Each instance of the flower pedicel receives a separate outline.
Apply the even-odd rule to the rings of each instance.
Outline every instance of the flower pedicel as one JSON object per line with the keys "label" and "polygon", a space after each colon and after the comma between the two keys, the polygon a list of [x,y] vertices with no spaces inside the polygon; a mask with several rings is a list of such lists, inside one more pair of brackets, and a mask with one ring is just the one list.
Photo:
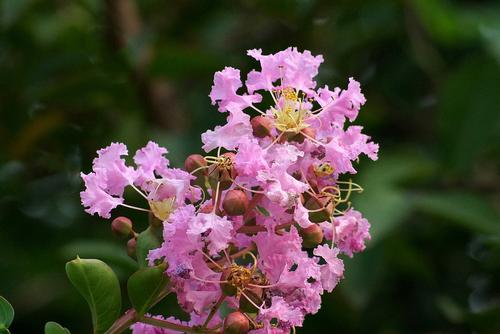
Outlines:
{"label": "flower pedicel", "polygon": [[[344,175],[357,173],[353,165],[362,153],[373,160],[377,159],[378,145],[362,132],[362,126],[351,125],[365,101],[358,82],[350,78],[346,89],[317,88],[314,79],[323,60],[322,56],[314,56],[308,51],[300,52],[295,47],[265,56],[261,50],[249,50],[248,54],[260,63],[260,70],[252,70],[243,85],[239,70],[229,67],[215,74],[210,99],[219,111],[227,115],[227,123],[202,134],[203,150],[211,155],[191,155],[186,159],[185,170],[170,167],[165,155],[168,151],[151,141],[133,156],[135,167],[128,166],[123,158],[128,154],[125,144],[115,143],[98,151],[90,174],[82,174],[86,189],[81,193],[82,202],[88,213],[110,219],[113,208],[123,206],[147,212],[163,223],[163,244],[150,252],[147,259],[151,265],[163,262],[168,264],[165,274],[169,276],[179,304],[190,316],[190,321],[186,322],[162,315],[151,316],[148,324],[139,322],[131,326],[134,333],[179,333],[190,327],[194,333],[231,333],[238,334],[289,333],[302,324],[306,315],[316,313],[320,308],[322,294],[333,290],[343,277],[344,265],[341,254],[351,257],[365,248],[365,241],[370,238],[368,221],[350,205],[349,199],[351,192],[359,192],[363,189]],[[127,204],[123,196],[125,187],[131,187],[143,197],[147,206],[140,208]],[[221,312],[221,306],[230,312]]]}

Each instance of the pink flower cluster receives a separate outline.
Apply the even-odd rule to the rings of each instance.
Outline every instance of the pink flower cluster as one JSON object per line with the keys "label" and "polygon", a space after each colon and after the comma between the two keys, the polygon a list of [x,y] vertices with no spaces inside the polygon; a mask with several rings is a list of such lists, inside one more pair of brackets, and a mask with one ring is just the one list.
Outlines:
{"label": "pink flower cluster", "polygon": [[[202,134],[203,149],[212,155],[192,155],[186,160],[185,171],[169,167],[169,161],[163,156],[168,151],[152,142],[134,154],[135,168],[127,166],[123,157],[128,154],[125,145],[115,143],[99,151],[91,173],[82,175],[86,188],[80,195],[87,212],[109,218],[111,210],[120,205],[126,206],[123,196],[125,187],[130,186],[144,196],[150,206],[146,210],[163,222],[163,244],[148,254],[150,265],[164,261],[180,306],[191,315],[192,325],[208,328],[222,328],[228,333],[289,333],[294,327],[301,326],[306,315],[315,313],[320,309],[322,293],[333,291],[343,276],[344,268],[342,254],[350,256],[365,249],[365,241],[370,238],[368,221],[349,205],[350,193],[363,190],[349,179],[341,180],[342,175],[356,173],[355,164],[362,153],[376,161],[378,148],[362,130],[361,126],[351,125],[365,101],[358,82],[350,78],[346,89],[323,87],[317,88],[314,79],[323,60],[322,56],[314,56],[308,51],[300,52],[294,47],[265,56],[261,50],[249,50],[248,54],[260,63],[260,70],[252,70],[243,84],[238,69],[227,67],[215,75],[210,98],[219,111],[227,115],[226,123]],[[134,333],[172,333],[172,329],[156,328],[152,325],[136,324],[133,328]],[[226,311],[219,313],[221,304]],[[228,309],[234,311],[226,316]]]}

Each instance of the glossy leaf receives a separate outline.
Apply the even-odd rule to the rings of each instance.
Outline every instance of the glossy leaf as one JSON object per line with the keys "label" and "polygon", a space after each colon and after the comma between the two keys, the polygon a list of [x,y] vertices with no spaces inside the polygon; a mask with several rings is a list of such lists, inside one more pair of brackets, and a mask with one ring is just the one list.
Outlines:
{"label": "glossy leaf", "polygon": [[158,266],[141,268],[130,277],[127,284],[128,292],[129,297],[133,306],[139,315],[144,314],[154,302],[160,293],[165,287],[169,281],[169,277],[164,274],[167,265],[163,264]]}
{"label": "glossy leaf", "polygon": [[157,248],[161,245],[161,241],[160,236],[158,230],[150,227],[145,230],[138,235],[137,240],[137,244],[136,248],[137,260],[140,267],[147,267],[148,263],[147,260],[147,256],[150,250]]}
{"label": "glossy leaf", "polygon": [[467,193],[448,192],[444,193],[432,193],[424,194],[418,197],[415,202],[417,207],[422,211],[458,224],[463,226],[476,232],[490,234],[496,234],[500,232],[500,217],[493,207],[489,204],[487,200],[479,196]]}
{"label": "glossy leaf", "polygon": [[66,328],[62,327],[62,326],[55,322],[47,322],[45,325],[44,333],[47,334],[70,334],[70,331]]}
{"label": "glossy leaf", "polygon": [[8,328],[11,324],[13,320],[14,316],[14,310],[10,303],[4,298],[5,297],[0,296],[0,328]]}
{"label": "glossy leaf", "polygon": [[121,296],[119,283],[115,274],[109,266],[100,260],[92,259],[81,259],[77,257],[75,260],[71,261],[66,264],[66,273],[71,282],[86,300],[91,310],[93,326],[95,334],[104,333],[113,323],[118,317],[121,311]]}
{"label": "glossy leaf", "polygon": [[74,254],[78,254],[83,257],[90,258],[100,258],[112,267],[120,279],[120,273],[127,277],[137,270],[137,263],[124,252],[123,244],[115,244],[108,241],[88,240],[76,240],[67,244],[61,249],[61,253],[64,258],[68,259],[72,258]]}

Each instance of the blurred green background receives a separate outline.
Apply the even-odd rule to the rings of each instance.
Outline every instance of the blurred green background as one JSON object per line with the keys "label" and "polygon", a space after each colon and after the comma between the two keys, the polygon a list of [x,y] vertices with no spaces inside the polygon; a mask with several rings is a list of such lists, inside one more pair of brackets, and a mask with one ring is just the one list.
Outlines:
{"label": "blurred green background", "polygon": [[[126,142],[132,152],[152,139],[169,148],[172,164],[180,167],[186,154],[200,151],[200,133],[224,120],[208,100],[213,73],[227,65],[240,68],[244,72],[258,65],[244,54],[251,48],[261,48],[268,54],[293,45],[325,56],[318,83],[346,87],[349,75],[361,81],[367,101],[358,120],[381,146],[379,162],[361,160],[356,181],[367,190],[353,199],[354,205],[371,220],[373,237],[366,252],[346,262],[346,278],[332,294],[324,296],[324,306],[318,314],[307,319],[301,333],[500,333],[500,5],[498,1],[393,0],[335,1],[303,0],[244,1],[62,0],[2,0],[0,10],[0,294],[9,299],[17,311],[12,333],[41,333],[46,320],[58,321],[76,333],[90,333],[91,320],[86,304],[65,278],[64,263],[75,256],[100,258],[111,264],[123,282],[135,267],[125,254],[124,242],[111,236],[108,222],[85,214],[79,203],[80,170],[88,172],[96,150],[114,141]],[[132,214],[138,224],[145,224],[143,216]]]}

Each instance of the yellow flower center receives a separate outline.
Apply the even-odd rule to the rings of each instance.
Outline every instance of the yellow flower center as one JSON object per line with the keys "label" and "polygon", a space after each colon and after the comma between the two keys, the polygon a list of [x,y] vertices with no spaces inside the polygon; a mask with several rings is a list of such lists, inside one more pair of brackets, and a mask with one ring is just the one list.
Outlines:
{"label": "yellow flower center", "polygon": [[240,266],[233,263],[231,266],[230,273],[227,278],[228,283],[233,286],[235,287],[243,290],[246,286],[252,282],[252,279],[253,273],[251,269]]}
{"label": "yellow flower center", "polygon": [[155,217],[161,220],[161,221],[165,221],[170,215],[173,212],[175,203],[175,198],[173,197],[160,201],[149,201],[149,205]]}
{"label": "yellow flower center", "polygon": [[284,132],[298,133],[309,126],[305,121],[306,117],[310,112],[302,107],[303,98],[299,98],[298,93],[296,90],[290,87],[286,87],[281,90],[281,96],[283,99],[282,106],[277,109],[275,108],[271,108],[275,119],[275,126],[279,131]]}

